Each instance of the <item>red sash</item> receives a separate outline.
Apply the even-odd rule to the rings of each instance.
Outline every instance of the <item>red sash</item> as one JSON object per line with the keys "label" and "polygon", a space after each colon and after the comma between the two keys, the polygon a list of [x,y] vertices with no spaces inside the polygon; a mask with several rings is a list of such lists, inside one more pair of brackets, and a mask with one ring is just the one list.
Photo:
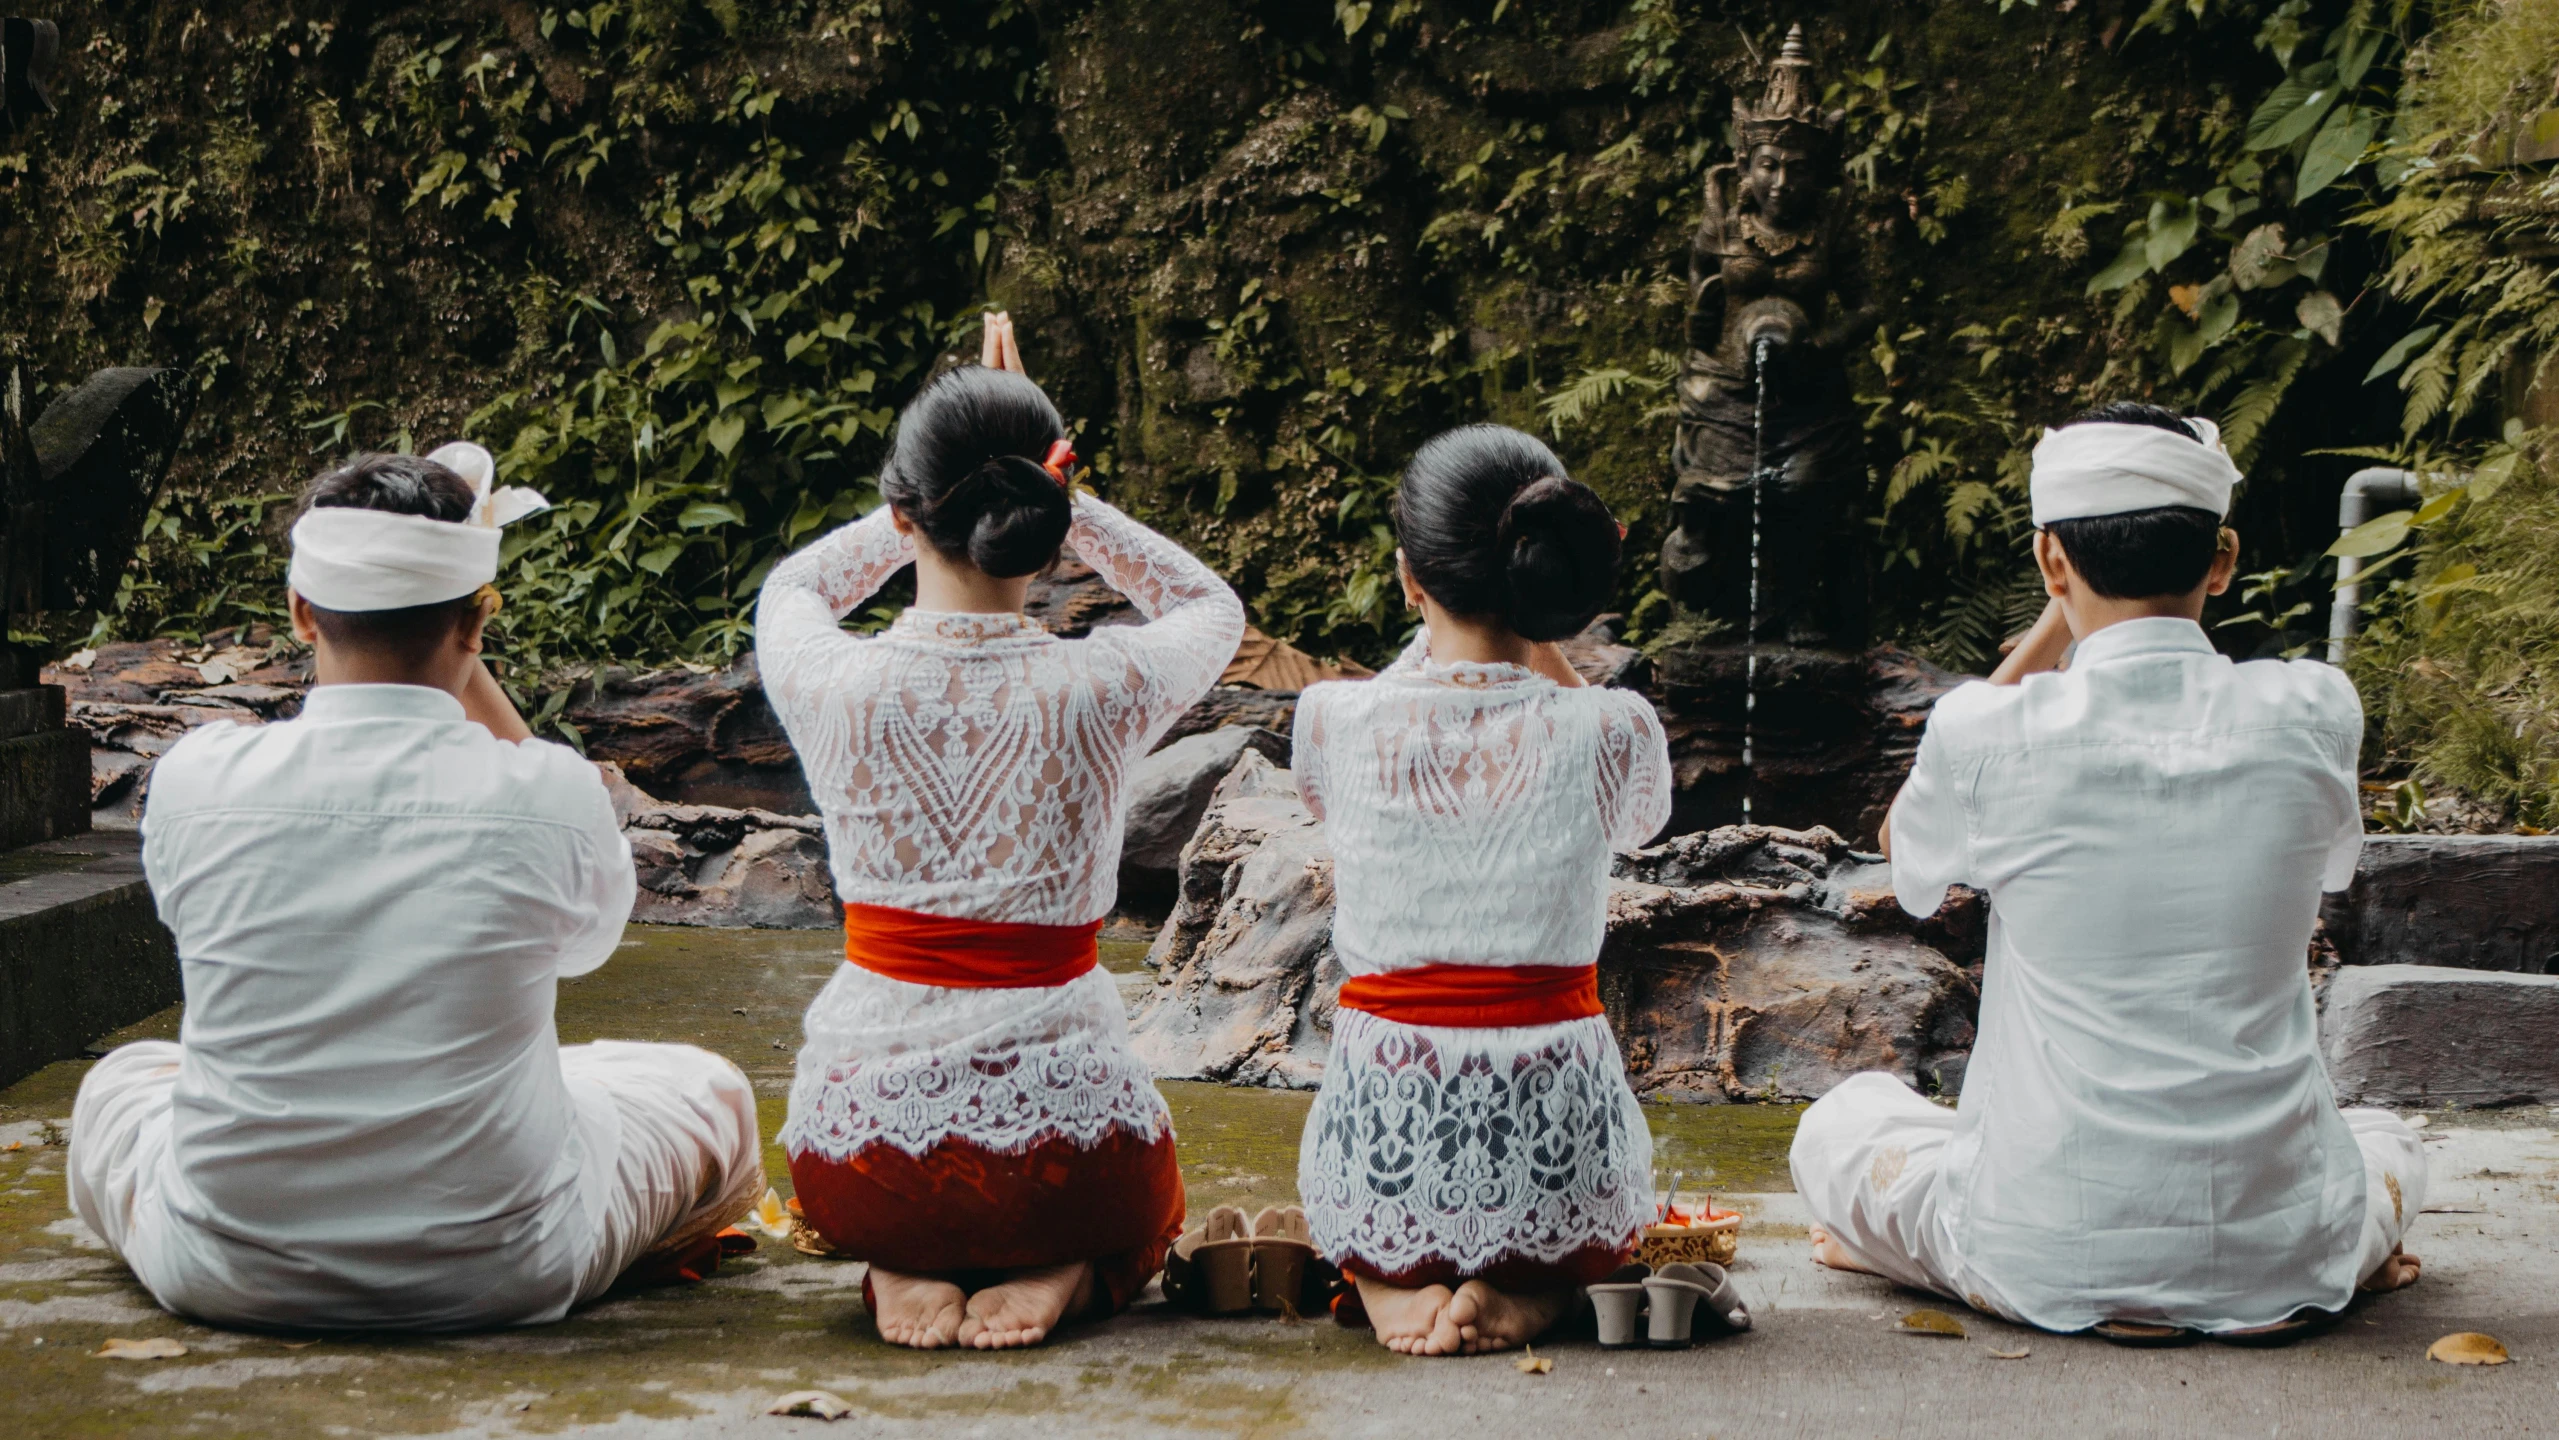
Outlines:
{"label": "red sash", "polygon": [[847,962],[893,979],[952,988],[1007,988],[1054,987],[1074,980],[1098,965],[1097,935],[1101,922],[1061,926],[989,922],[943,917],[885,907],[854,903],[845,905]]}
{"label": "red sash", "polygon": [[1489,1028],[1536,1026],[1601,1015],[1596,966],[1476,966],[1436,963],[1414,968],[1348,978],[1341,989],[1339,1004],[1401,1024],[1452,1028]]}

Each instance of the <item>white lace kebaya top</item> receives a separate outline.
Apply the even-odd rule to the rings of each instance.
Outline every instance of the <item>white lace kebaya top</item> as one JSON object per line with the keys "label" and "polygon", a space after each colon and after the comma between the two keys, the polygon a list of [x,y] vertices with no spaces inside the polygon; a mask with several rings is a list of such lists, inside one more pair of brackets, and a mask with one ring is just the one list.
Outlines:
{"label": "white lace kebaya top", "polygon": [[[1324,822],[1335,861],[1334,949],[1354,976],[1442,963],[1482,966],[1592,964],[1604,941],[1610,852],[1642,845],[1669,817],[1673,785],[1664,732],[1648,701],[1626,690],[1562,687],[1519,666],[1431,663],[1424,638],[1374,680],[1310,686],[1297,711],[1294,764],[1302,797]],[[1381,1277],[1416,1277],[1436,1263],[1470,1276],[1508,1259],[1550,1264],[1628,1245],[1653,1213],[1650,1137],[1605,1016],[1539,1026],[1470,1029],[1405,1025],[1347,1008],[1338,1011],[1325,1077],[1301,1143],[1299,1189],[1319,1249]]]}
{"label": "white lace kebaya top", "polygon": [[1334,945],[1346,971],[1357,976],[1441,962],[1482,966],[1589,964],[1602,946],[1611,851],[1641,846],[1668,819],[1673,796],[1665,734],[1649,701],[1629,690],[1563,687],[1512,664],[1434,664],[1424,638],[1372,681],[1320,684],[1304,692],[1296,720],[1293,762],[1301,795],[1325,826],[1338,865]]}
{"label": "white lace kebaya top", "polygon": [[[1058,639],[1024,616],[907,611],[878,637],[850,636],[838,623],[914,557],[885,507],[780,563],[765,584],[758,610],[758,660],[766,692],[799,755],[827,835],[838,898],[952,918],[1043,925],[1083,924],[1105,916],[1114,901],[1130,764],[1215,682],[1243,635],[1243,606],[1223,580],[1179,547],[1099,500],[1078,495],[1067,544],[1150,619],[1144,625],[1105,627],[1082,639]],[[951,989],[899,981],[847,964],[809,1008],[784,1145],[839,1160],[878,1140],[918,1155],[948,1137],[1009,1154],[1054,1137],[1092,1145],[1117,1126],[1160,1136],[1171,1122],[1144,1066],[1128,1053],[1124,1009],[1110,975],[1097,970],[1059,988]]]}

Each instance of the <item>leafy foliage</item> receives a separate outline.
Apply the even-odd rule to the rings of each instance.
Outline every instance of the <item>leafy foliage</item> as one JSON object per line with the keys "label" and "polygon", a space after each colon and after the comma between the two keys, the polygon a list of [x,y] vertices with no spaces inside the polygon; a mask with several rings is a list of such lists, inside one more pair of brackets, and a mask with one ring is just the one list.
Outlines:
{"label": "leafy foliage", "polygon": [[[2339,541],[2336,553],[2367,554],[2388,579],[2367,592],[2371,626],[2355,664],[2386,758],[2493,805],[2526,828],[2559,828],[2559,462],[2551,357],[2559,340],[2559,183],[2547,168],[2514,161],[2539,126],[2558,133],[2549,78],[2559,71],[2559,3],[2519,0],[2469,6],[2449,16],[2412,65],[2402,105],[2408,133],[2390,155],[2401,171],[2395,195],[2361,219],[2392,246],[2388,285],[2415,307],[2414,324],[2372,367],[2373,382],[2397,375],[2403,443],[2387,453],[2427,478],[2428,500],[2418,509],[2381,516]],[[2500,426],[2486,423],[2497,408],[2513,411]]]}

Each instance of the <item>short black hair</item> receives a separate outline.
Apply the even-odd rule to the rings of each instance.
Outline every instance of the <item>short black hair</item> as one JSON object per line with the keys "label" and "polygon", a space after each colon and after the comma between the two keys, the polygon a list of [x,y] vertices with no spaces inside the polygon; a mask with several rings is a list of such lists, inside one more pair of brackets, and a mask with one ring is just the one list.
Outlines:
{"label": "short black hair", "polygon": [[1434,600],[1455,614],[1496,620],[1527,641],[1556,641],[1578,634],[1606,607],[1615,590],[1622,538],[1612,514],[1592,490],[1567,475],[1561,461],[1537,438],[1503,426],[1477,423],[1444,433],[1421,445],[1403,472],[1394,505],[1398,537],[1414,579]]}
{"label": "short black hair", "polygon": [[[2123,513],[2054,521],[2043,527],[2057,539],[2071,565],[2097,594],[2109,599],[2136,600],[2188,594],[2203,583],[2219,549],[2222,518],[2198,507],[2169,506]],[[2114,401],[2083,411],[2056,428],[2097,423],[2140,425],[2167,431],[2201,443],[2202,437],[2182,418],[2162,407],[2134,401]]]}
{"label": "short black hair", "polygon": [[947,559],[967,561],[991,577],[1010,578],[1038,573],[1056,558],[1072,520],[1072,497],[1065,484],[1043,467],[1045,455],[1067,434],[1059,411],[1038,386],[1020,373],[972,365],[952,369],[928,385],[901,415],[892,452],[881,478],[883,497],[918,527],[929,546]]}
{"label": "short black hair", "polygon": [[[323,508],[368,509],[458,523],[466,521],[478,500],[472,485],[443,463],[421,457],[362,452],[310,481],[301,499],[300,514]],[[466,595],[453,600],[388,610],[345,612],[310,604],[316,626],[333,646],[386,654],[406,665],[422,664],[461,626],[478,615],[479,601]]]}

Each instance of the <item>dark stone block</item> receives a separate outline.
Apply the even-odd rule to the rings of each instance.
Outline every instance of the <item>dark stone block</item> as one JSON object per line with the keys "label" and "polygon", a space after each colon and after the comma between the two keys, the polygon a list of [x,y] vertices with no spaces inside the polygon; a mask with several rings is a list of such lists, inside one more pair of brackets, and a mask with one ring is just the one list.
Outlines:
{"label": "dark stone block", "polygon": [[0,1086],[56,1060],[76,1057],[95,1038],[154,1014],[181,999],[180,973],[173,938],[159,921],[141,868],[138,836],[100,835],[0,856],[0,876],[18,876],[0,884]]}
{"label": "dark stone block", "polygon": [[1757,655],[1757,709],[1748,712],[1754,761],[1746,771],[1741,761],[1750,665],[1747,648],[1727,642],[1668,647],[1657,658],[1652,694],[1668,732],[1678,794],[1667,833],[1701,831],[1738,822],[1747,788],[1754,823],[1801,828],[1827,824],[1870,844],[1912,762],[1929,713],[1940,696],[1966,679],[1890,646],[1859,653],[1762,645]]}
{"label": "dark stone block", "polygon": [[2475,1106],[2559,1102],[2559,988],[2559,976],[2511,974],[2388,963],[2342,968],[2329,983],[2321,1026],[2323,1051],[2336,1092],[2346,1102],[2411,1106],[2454,1105]]}
{"label": "dark stone block", "polygon": [[[0,740],[0,851],[84,833],[89,828],[91,787],[88,738],[85,732],[61,727],[57,718],[50,727],[36,727]],[[44,687],[54,717],[61,713],[61,690]],[[0,701],[30,692],[0,692]]]}
{"label": "dark stone block", "polygon": [[2341,961],[2349,965],[2409,964],[2539,974],[2559,973],[2559,836],[2368,836],[2351,889],[2325,899],[2322,920]]}

